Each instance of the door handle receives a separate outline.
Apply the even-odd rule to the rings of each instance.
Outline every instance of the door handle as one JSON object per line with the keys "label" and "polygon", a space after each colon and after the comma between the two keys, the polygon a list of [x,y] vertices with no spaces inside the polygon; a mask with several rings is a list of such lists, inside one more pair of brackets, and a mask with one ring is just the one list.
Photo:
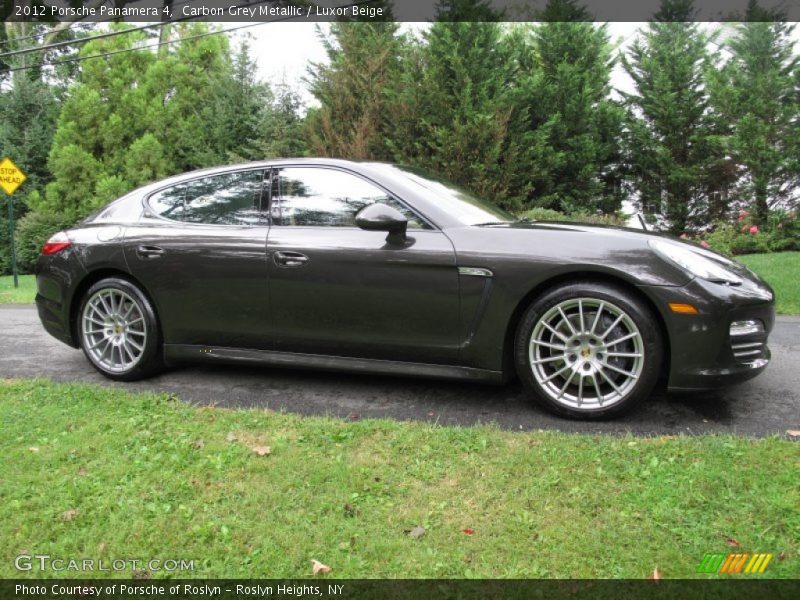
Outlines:
{"label": "door handle", "polygon": [[137,246],[136,255],[141,259],[151,259],[158,258],[164,254],[164,249],[160,247],[156,246],[148,245]]}
{"label": "door handle", "polygon": [[276,265],[284,267],[298,267],[303,266],[309,262],[309,258],[302,253],[290,251],[276,251],[273,255],[273,259]]}

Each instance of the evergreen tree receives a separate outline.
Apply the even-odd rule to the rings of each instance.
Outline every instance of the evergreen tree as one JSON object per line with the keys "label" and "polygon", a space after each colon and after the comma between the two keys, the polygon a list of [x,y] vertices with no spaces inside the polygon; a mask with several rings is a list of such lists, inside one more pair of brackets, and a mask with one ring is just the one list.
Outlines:
{"label": "evergreen tree", "polygon": [[492,22],[440,22],[434,23],[425,35],[425,44],[404,55],[404,72],[390,93],[392,110],[395,120],[390,143],[394,159],[428,168],[487,197],[500,201],[511,195],[506,157],[508,156],[511,76],[508,46],[504,43],[501,26]]}
{"label": "evergreen tree", "polygon": [[627,160],[630,178],[645,212],[659,214],[673,233],[682,233],[687,229],[706,220],[708,183],[711,167],[721,154],[715,140],[704,82],[704,73],[711,67],[707,50],[708,38],[692,20],[694,13],[691,0],[662,0],[660,10],[644,32],[633,44],[623,64],[636,85],[636,92],[627,96]]}
{"label": "evergreen tree", "polygon": [[594,25],[588,12],[573,0],[550,0],[539,17],[545,22],[533,29],[533,45],[540,64],[520,75],[534,78],[534,83],[525,87],[526,95],[518,100],[528,111],[528,132],[539,132],[534,142],[541,145],[535,161],[548,167],[537,170],[534,165],[526,171],[534,175],[529,203],[568,212],[582,210],[611,212],[619,208],[621,198],[618,168],[620,153],[617,142],[621,132],[622,108],[609,99],[610,90],[609,81],[613,63],[606,27]]}
{"label": "evergreen tree", "polygon": [[308,143],[313,153],[326,156],[356,159],[387,159],[386,138],[391,135],[389,113],[386,107],[386,90],[399,72],[398,58],[402,42],[397,33],[397,24],[393,22],[337,22],[330,25],[330,35],[322,37],[329,60],[328,64],[314,64],[309,70],[309,83],[311,91],[321,106],[309,111],[307,119]]}
{"label": "evergreen tree", "polygon": [[723,125],[729,153],[742,171],[738,194],[753,211],[755,220],[765,223],[771,207],[782,201],[795,200],[800,179],[800,96],[798,84],[799,65],[791,35],[793,27],[781,21],[751,1],[744,22],[736,26],[736,33],[727,43],[731,56],[719,73],[712,78],[712,96],[719,122]]}

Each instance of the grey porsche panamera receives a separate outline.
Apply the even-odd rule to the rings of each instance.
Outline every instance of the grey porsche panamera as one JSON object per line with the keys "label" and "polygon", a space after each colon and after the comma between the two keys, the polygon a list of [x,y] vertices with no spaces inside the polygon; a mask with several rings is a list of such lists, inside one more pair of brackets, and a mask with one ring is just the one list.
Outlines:
{"label": "grey porsche panamera", "polygon": [[54,235],[43,248],[37,267],[37,306],[45,330],[70,346],[80,347],[97,370],[111,379],[134,380],[182,362],[213,361],[456,378],[501,383],[517,375],[532,399],[561,416],[589,419],[616,416],[647,398],[659,381],[670,389],[703,389],[744,381],[760,373],[770,360],[767,338],[774,321],[773,292],[760,278],[743,266],[720,255],[668,237],[628,229],[561,223],[522,221],[430,174],[397,165],[324,159],[286,159],[196,171],[145,186],[113,202],[73,228]]}

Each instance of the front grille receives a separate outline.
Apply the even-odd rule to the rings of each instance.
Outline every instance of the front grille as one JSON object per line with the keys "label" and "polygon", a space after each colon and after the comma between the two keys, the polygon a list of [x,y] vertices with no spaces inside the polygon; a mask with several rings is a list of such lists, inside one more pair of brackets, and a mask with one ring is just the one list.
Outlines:
{"label": "front grille", "polygon": [[766,341],[747,341],[733,340],[731,346],[734,358],[744,362],[752,360],[761,357],[764,351]]}

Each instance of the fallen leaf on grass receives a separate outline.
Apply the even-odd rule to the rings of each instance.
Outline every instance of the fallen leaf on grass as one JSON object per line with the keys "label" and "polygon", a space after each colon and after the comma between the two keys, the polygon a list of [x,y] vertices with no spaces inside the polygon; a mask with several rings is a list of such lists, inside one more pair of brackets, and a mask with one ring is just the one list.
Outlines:
{"label": "fallen leaf on grass", "polygon": [[464,534],[469,535],[473,535],[474,533],[474,529],[470,528],[467,528],[462,530]]}
{"label": "fallen leaf on grass", "polygon": [[201,449],[203,448],[205,444],[203,439],[198,439],[193,442],[192,446],[196,449]]}
{"label": "fallen leaf on grass", "polygon": [[271,454],[271,446],[255,446],[251,448],[254,453],[259,456],[266,456]]}
{"label": "fallen leaf on grass", "polygon": [[787,430],[786,432],[788,436],[793,437],[793,438],[800,437],[800,430]]}
{"label": "fallen leaf on grass", "polygon": [[657,567],[653,570],[652,574],[648,576],[648,579],[657,581],[662,579],[662,575],[659,569]]}
{"label": "fallen leaf on grass", "polygon": [[726,539],[726,543],[729,547],[733,548],[737,548],[740,547],[740,544],[736,539],[729,537]]}
{"label": "fallen leaf on grass", "polygon": [[416,526],[416,527],[409,529],[403,531],[411,537],[411,538],[416,539],[420,538],[425,535],[426,531],[424,527],[420,526]]}
{"label": "fallen leaf on grass", "polygon": [[80,514],[80,513],[79,509],[71,509],[64,511],[62,514],[62,518],[67,521],[71,521],[72,520]]}
{"label": "fallen leaf on grass", "polygon": [[315,576],[320,573],[330,573],[332,570],[332,568],[312,558],[312,572]]}
{"label": "fallen leaf on grass", "polygon": [[231,431],[227,434],[226,439],[227,442],[231,443],[237,440],[235,433]]}

